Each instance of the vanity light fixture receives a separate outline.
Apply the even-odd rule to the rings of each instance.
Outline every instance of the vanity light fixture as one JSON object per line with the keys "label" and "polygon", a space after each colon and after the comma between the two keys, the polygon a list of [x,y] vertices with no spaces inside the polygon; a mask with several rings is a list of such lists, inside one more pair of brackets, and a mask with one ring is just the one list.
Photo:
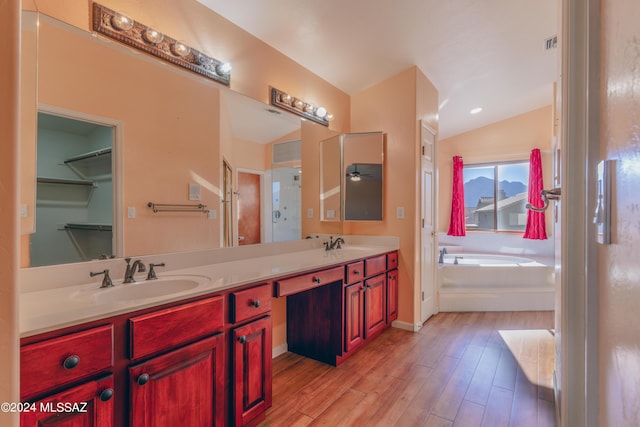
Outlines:
{"label": "vanity light fixture", "polygon": [[271,87],[271,105],[278,107],[298,115],[304,118],[326,126],[328,126],[329,122],[333,119],[333,115],[329,114],[328,113],[325,107],[317,107],[298,98],[296,98],[278,89]]}
{"label": "vanity light fixture", "polygon": [[125,15],[110,9],[97,3],[93,3],[92,27],[95,32],[101,34],[164,60],[202,75],[228,86],[230,82],[231,65],[211,57],[189,46],[185,43],[167,36],[158,31],[132,19]]}

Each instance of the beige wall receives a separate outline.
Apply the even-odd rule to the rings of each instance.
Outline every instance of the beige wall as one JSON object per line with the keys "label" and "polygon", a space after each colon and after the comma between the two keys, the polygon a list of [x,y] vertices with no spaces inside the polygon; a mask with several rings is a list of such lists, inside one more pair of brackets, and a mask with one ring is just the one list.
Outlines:
{"label": "beige wall", "polygon": [[[463,156],[464,164],[469,165],[475,163],[518,160],[529,160],[531,149],[540,148],[542,157],[544,188],[552,188],[553,158],[552,153],[553,131],[552,106],[547,106],[449,138],[442,140],[438,142],[438,196],[439,200],[438,213],[438,231],[447,232],[449,226],[451,206],[452,157],[456,155]],[[547,213],[547,234],[551,234],[552,214]],[[552,92],[548,98],[552,102]]]}
{"label": "beige wall", "polygon": [[616,159],[613,183],[612,244],[598,247],[599,273],[599,371],[600,426],[640,426],[640,323],[638,319],[638,307],[640,303],[640,269],[638,260],[640,255],[640,223],[639,219],[640,193],[640,130],[639,126],[640,108],[640,30],[637,18],[640,14],[640,3],[636,0],[601,0],[601,103],[600,159]]}
{"label": "beige wall", "polygon": [[[0,198],[2,205],[0,212],[0,284],[0,402],[19,402],[18,308],[18,236],[19,224],[17,215],[18,209],[18,156],[19,126],[18,95],[19,79],[18,70],[19,56],[20,2],[4,2],[0,16],[0,55],[3,59],[1,65],[3,76],[0,80],[0,123],[0,141],[2,141],[2,156],[0,156]],[[18,415],[0,411],[0,426],[18,426]]]}
{"label": "beige wall", "polygon": [[[383,131],[386,135],[384,177],[384,209],[382,222],[345,222],[345,231],[352,234],[400,236],[399,281],[399,320],[411,324],[418,322],[420,314],[416,308],[417,292],[419,280],[418,248],[419,196],[419,128],[420,119],[425,119],[432,128],[437,129],[436,117],[438,105],[438,91],[417,67],[413,67],[353,96],[352,101],[352,132]],[[404,207],[405,219],[396,219],[396,207]]]}

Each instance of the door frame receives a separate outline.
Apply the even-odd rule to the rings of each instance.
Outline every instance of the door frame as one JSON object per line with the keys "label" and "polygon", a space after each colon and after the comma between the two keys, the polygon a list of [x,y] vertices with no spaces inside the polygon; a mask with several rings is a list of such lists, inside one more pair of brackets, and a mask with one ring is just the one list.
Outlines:
{"label": "door frame", "polygon": [[561,180],[562,188],[560,268],[560,349],[556,356],[561,358],[560,388],[561,394],[556,406],[559,417],[559,426],[598,426],[598,272],[596,236],[592,221],[596,195],[595,186],[596,165],[599,157],[599,64],[598,60],[600,29],[599,0],[562,0],[561,21],[562,36],[561,93]]}

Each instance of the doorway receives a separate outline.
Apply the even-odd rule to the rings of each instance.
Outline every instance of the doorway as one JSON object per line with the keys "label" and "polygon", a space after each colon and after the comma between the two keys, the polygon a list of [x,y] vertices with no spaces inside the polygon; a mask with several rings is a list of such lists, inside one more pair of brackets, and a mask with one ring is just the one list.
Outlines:
{"label": "doorway", "polygon": [[262,239],[261,214],[262,210],[261,190],[262,186],[262,173],[256,172],[237,170],[237,188],[238,230],[238,245],[247,245],[261,243]]}
{"label": "doorway", "polygon": [[30,237],[30,263],[32,267],[110,258],[118,255],[114,223],[116,202],[114,187],[114,172],[113,151],[116,134],[115,125],[55,112],[40,111],[38,115],[36,161],[36,183],[35,231]]}
{"label": "doorway", "polygon": [[422,122],[421,127],[421,214],[420,255],[421,259],[420,316],[420,324],[415,327],[420,327],[430,317],[437,312],[436,301],[436,293],[437,287],[436,283],[435,254],[437,246],[437,239],[435,230],[436,218],[436,181],[434,171],[436,151],[436,140],[435,131]]}

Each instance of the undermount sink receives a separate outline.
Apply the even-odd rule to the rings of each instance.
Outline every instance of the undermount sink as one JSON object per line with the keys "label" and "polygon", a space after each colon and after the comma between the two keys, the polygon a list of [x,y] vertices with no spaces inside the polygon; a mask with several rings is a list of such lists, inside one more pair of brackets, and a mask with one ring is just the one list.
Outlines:
{"label": "undermount sink", "polygon": [[108,289],[103,289],[95,295],[96,299],[102,301],[123,301],[149,299],[158,297],[167,296],[195,289],[203,285],[210,280],[208,277],[195,275],[180,275],[178,276],[170,276],[160,277],[154,280],[145,280],[128,284],[117,285]]}

